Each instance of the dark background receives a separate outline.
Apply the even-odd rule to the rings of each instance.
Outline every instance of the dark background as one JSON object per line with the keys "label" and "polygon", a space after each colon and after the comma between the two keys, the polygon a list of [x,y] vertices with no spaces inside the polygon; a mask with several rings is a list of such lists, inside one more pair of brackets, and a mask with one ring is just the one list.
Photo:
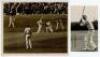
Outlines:
{"label": "dark background", "polygon": [[[79,22],[72,22],[71,25],[71,30],[88,30],[87,26],[80,26]],[[95,20],[91,23],[93,23],[95,30],[98,30],[98,22],[99,21]]]}
{"label": "dark background", "polygon": [[[26,14],[48,14],[52,13],[53,14],[58,14],[56,13],[63,14],[61,13],[67,14],[68,12],[67,11],[68,3],[62,2],[51,2],[53,3],[43,2],[38,3],[34,2],[36,3],[17,3],[15,4],[14,9],[14,11],[17,7],[17,13]],[[4,13],[9,15],[10,9],[11,11],[11,7],[12,5],[13,7],[14,3],[5,3],[4,6]],[[63,5],[61,6],[59,8],[59,5]],[[19,5],[19,6],[18,7],[18,5]],[[45,9],[44,10],[44,8],[45,8]]]}

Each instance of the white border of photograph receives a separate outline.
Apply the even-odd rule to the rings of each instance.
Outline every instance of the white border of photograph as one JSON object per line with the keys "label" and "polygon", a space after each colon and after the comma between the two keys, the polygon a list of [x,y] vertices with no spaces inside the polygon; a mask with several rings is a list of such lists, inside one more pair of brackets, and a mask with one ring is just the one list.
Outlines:
{"label": "white border of photograph", "polygon": [[23,55],[19,54],[13,54],[11,55],[9,54],[5,56],[3,55],[1,50],[2,50],[1,46],[2,48],[2,43],[3,43],[1,38],[0,43],[0,57],[4,56],[5,57],[68,57],[66,56],[71,57],[100,57],[100,37],[99,39],[100,36],[99,31],[100,33],[100,29],[98,29],[98,45],[99,51],[97,52],[71,52],[71,47],[70,40],[71,42],[70,37],[71,33],[70,32],[70,21],[71,23],[70,19],[71,21],[70,16],[70,9],[69,5],[82,5],[86,4],[84,5],[98,5],[98,28],[100,28],[100,23],[99,25],[100,21],[100,0],[84,0],[86,2],[83,3],[83,0],[70,0],[66,1],[68,0],[1,0],[3,1],[0,0],[0,35],[2,39],[3,37],[3,20],[2,13],[2,9],[1,5],[2,7],[2,2],[7,2],[11,1],[11,2],[15,1],[19,2],[23,1],[27,2],[26,1],[28,2],[33,1],[39,2],[37,1],[41,2],[45,2],[43,1],[48,2],[48,1],[51,2],[55,2],[53,1],[58,2],[68,2],[68,5],[69,3],[68,8],[69,8],[68,11],[69,9],[68,16],[68,54],[54,54],[56,53],[52,54],[21,54]]}

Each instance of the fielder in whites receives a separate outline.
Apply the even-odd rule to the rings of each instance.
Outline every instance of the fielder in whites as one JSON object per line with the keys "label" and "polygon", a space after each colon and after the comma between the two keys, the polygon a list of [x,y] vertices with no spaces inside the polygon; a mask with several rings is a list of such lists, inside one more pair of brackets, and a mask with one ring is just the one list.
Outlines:
{"label": "fielder in whites", "polygon": [[31,49],[32,48],[32,44],[31,40],[32,32],[31,28],[28,24],[24,31],[26,44],[26,49]]}
{"label": "fielder in whites", "polygon": [[63,20],[60,19],[56,20],[56,29],[57,31],[60,27],[61,30],[64,30],[64,26],[62,21]]}
{"label": "fielder in whites", "polygon": [[41,17],[40,20],[37,21],[38,28],[36,33],[40,33],[42,29],[42,25],[43,23],[42,18],[44,17]]}

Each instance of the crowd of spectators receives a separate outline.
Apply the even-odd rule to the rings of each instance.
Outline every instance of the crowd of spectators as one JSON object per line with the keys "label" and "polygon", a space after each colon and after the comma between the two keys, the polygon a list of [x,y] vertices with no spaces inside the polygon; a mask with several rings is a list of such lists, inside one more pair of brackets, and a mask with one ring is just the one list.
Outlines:
{"label": "crowd of spectators", "polygon": [[16,13],[23,14],[67,14],[67,10],[68,4],[63,2],[61,3],[62,2],[58,3],[60,2],[56,3],[58,2],[53,3],[41,2],[39,3],[5,3],[4,6],[4,13],[9,14],[11,11]]}

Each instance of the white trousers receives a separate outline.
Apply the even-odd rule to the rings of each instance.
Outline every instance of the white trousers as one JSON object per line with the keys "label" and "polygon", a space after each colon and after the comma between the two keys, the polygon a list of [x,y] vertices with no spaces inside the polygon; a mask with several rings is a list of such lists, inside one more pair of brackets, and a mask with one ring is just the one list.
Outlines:
{"label": "white trousers", "polygon": [[42,28],[42,25],[38,25],[38,28],[37,33],[40,33]]}
{"label": "white trousers", "polygon": [[94,37],[95,39],[94,34],[95,31],[94,30],[91,30],[87,32],[84,39],[84,45],[85,45],[84,49],[92,50],[91,49],[93,50],[97,47],[93,39]]}
{"label": "white trousers", "polygon": [[26,49],[32,48],[32,43],[30,37],[31,39],[30,35],[27,35],[25,36],[26,40]]}
{"label": "white trousers", "polygon": [[15,17],[14,16],[10,16],[9,18],[9,22],[8,27],[11,27],[11,25],[14,29],[15,25],[14,23],[15,21]]}

